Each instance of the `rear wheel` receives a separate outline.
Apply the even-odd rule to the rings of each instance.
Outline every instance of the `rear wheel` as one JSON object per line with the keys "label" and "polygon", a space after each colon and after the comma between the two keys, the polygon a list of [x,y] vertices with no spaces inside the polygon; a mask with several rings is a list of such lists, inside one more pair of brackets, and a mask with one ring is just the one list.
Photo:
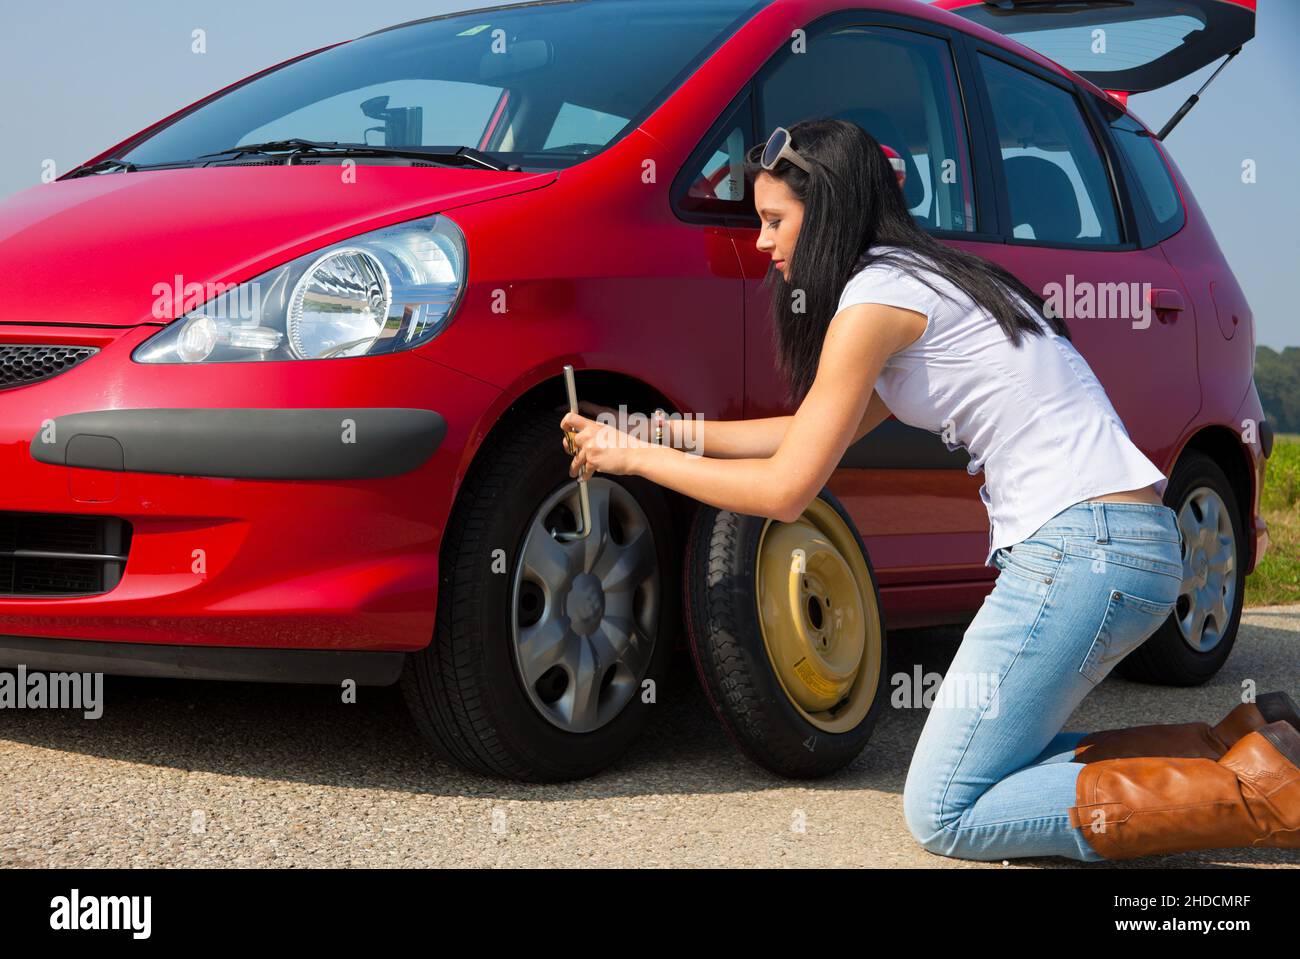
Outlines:
{"label": "rear wheel", "polygon": [[1117,672],[1130,679],[1164,685],[1200,685],[1214,676],[1228,658],[1236,639],[1244,597],[1244,579],[1242,555],[1243,529],[1236,495],[1221,468],[1206,454],[1190,451],[1177,465],[1165,491],[1166,504],[1176,511],[1182,539],[1183,575],[1180,595],[1169,619],[1141,646],[1118,664]]}
{"label": "rear wheel", "polygon": [[878,590],[867,553],[847,513],[828,490],[823,490],[794,524],[701,506],[691,528],[684,581],[689,641],[703,687],[725,730],[746,756],[771,771],[796,779],[829,775],[852,761],[866,745],[886,700],[886,639]]}
{"label": "rear wheel", "polygon": [[401,687],[419,729],[438,753],[474,771],[527,781],[560,781],[590,776],[617,759],[644,728],[669,663],[674,629],[680,615],[674,591],[676,547],[665,497],[658,487],[637,477],[595,475],[588,482],[593,531],[584,539],[566,540],[554,534],[579,528],[579,483],[567,478],[570,457],[562,450],[558,413],[537,410],[504,427],[480,453],[461,487],[442,545],[437,623],[432,643],[409,659]]}

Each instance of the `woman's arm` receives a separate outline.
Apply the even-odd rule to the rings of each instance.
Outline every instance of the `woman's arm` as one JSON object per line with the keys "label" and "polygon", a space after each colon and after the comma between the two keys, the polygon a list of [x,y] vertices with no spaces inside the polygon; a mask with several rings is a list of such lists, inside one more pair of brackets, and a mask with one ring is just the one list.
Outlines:
{"label": "woman's arm", "polygon": [[[774,455],[794,418],[794,414],[776,417],[739,420],[673,419],[667,424],[671,445],[679,449],[692,450],[705,456],[717,458],[762,458]],[[857,442],[892,414],[873,388],[870,403],[851,441]]]}
{"label": "woman's arm", "polygon": [[670,419],[668,425],[672,446],[708,457],[721,458],[749,458],[770,456],[778,448],[793,415],[766,418],[734,420]]}
{"label": "woman's arm", "polygon": [[[793,416],[789,415],[769,418],[734,420],[706,420],[691,416],[667,419],[664,440],[667,445],[706,456],[721,458],[769,457],[776,450]],[[619,410],[584,400],[579,400],[579,410],[589,418],[597,419],[603,414],[607,416],[606,422],[618,422]],[[633,414],[645,417],[648,424],[650,417],[644,414]]]}
{"label": "woman's arm", "polygon": [[[689,454],[667,446],[640,444],[610,452],[609,463],[618,465],[616,472],[634,473],[710,505],[743,513],[793,522],[829,479],[850,443],[864,435],[889,413],[881,403],[871,412],[875,384],[887,357],[916,339],[918,323],[925,318],[914,311],[874,304],[859,304],[839,312],[828,327],[815,380],[771,456],[722,459]],[[587,436],[575,464],[587,455],[595,436]],[[592,454],[593,466],[600,471],[599,458]]]}
{"label": "woman's arm", "polygon": [[885,420],[893,415],[874,388],[866,411],[853,438],[853,442],[858,441],[872,431]]}

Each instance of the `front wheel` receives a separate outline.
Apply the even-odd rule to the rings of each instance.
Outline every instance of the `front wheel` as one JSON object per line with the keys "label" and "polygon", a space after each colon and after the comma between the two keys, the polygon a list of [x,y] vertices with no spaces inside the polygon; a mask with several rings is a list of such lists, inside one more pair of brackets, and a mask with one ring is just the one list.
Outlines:
{"label": "front wheel", "polygon": [[567,477],[570,458],[561,447],[558,412],[527,413],[488,440],[463,483],[443,540],[435,637],[428,647],[411,655],[402,678],[402,691],[419,729],[436,753],[474,771],[525,781],[565,781],[590,776],[619,758],[643,729],[660,694],[680,613],[674,589],[677,560],[672,523],[663,491],[639,477],[595,475],[587,482],[593,525],[587,538],[564,538],[579,527],[579,483]]}

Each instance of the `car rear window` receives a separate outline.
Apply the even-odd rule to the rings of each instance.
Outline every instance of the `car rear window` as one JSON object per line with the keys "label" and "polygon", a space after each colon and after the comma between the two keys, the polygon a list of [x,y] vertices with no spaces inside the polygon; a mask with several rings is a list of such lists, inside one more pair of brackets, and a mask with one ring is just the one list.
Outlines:
{"label": "car rear window", "polygon": [[1089,245],[1114,245],[1121,242],[1118,219],[1110,178],[1096,141],[1076,97],[1067,90],[982,53],[979,58],[993,112],[1002,164],[1013,238],[1068,246]]}
{"label": "car rear window", "polygon": [[1162,240],[1181,229],[1184,222],[1184,212],[1178,192],[1163,156],[1153,138],[1143,126],[1127,114],[1122,114],[1109,124],[1116,142],[1127,160],[1145,198],[1157,233],[1156,240]]}

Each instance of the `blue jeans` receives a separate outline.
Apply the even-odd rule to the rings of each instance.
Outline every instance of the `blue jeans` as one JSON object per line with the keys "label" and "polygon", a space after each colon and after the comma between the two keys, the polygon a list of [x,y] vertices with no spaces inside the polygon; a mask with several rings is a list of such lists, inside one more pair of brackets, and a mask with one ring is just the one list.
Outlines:
{"label": "blue jeans", "polygon": [[1088,861],[1103,859],[1069,821],[1068,809],[1076,803],[1075,783],[1084,765],[1072,761],[1074,745],[1087,733],[1059,731],[1074,709],[1115,664],[1152,634],[1174,609],[1182,581],[1181,536],[1173,509],[1149,504],[1083,501],[1061,511],[1025,540],[995,554],[993,561],[999,570],[994,586],[966,631],[954,659],[936,693],[907,775],[904,793],[905,818],[912,835],[931,853],[978,861],[1052,855]]}

